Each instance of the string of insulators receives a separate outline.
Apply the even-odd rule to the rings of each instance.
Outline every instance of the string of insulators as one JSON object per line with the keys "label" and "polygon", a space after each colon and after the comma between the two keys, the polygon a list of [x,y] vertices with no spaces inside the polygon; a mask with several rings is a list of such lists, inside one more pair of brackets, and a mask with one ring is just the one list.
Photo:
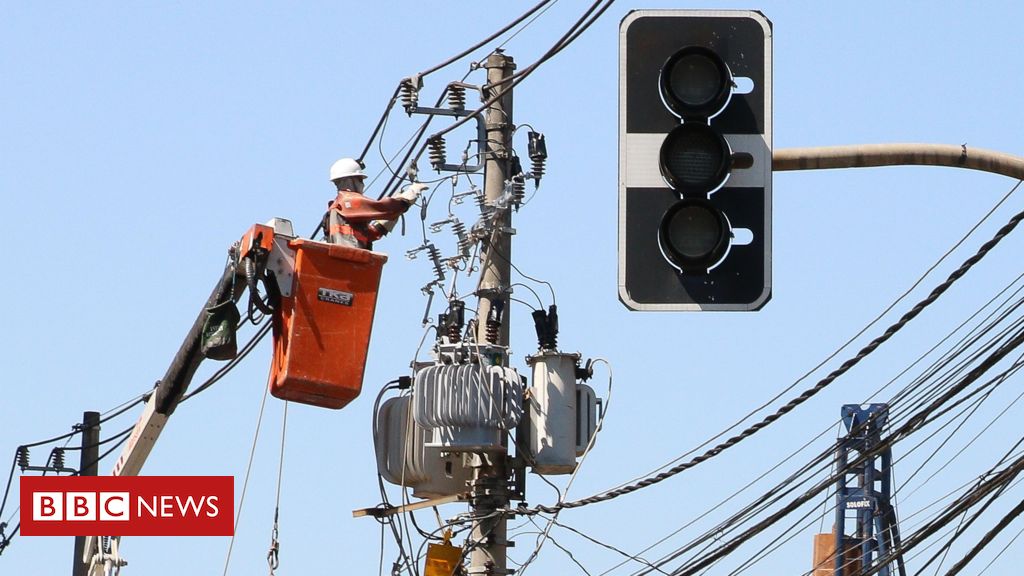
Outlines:
{"label": "string of insulators", "polygon": [[482,190],[475,195],[474,200],[477,205],[479,209],[481,214],[484,215],[488,213],[490,208],[487,203],[486,195],[485,195]]}
{"label": "string of insulators", "polygon": [[410,115],[412,114],[412,110],[418,106],[418,90],[413,84],[412,79],[406,78],[400,83],[400,98],[406,112]]}
{"label": "string of insulators", "polygon": [[457,235],[457,246],[463,258],[470,258],[472,251],[472,242],[469,237],[466,226],[465,224],[456,218],[453,218],[451,224],[453,232]]}
{"label": "string of insulators", "polygon": [[547,155],[544,133],[531,131],[528,133],[529,139],[529,156],[532,162],[531,175],[535,181],[535,186],[539,186],[539,182],[545,171]]}
{"label": "string of insulators", "polygon": [[452,300],[449,305],[449,309],[446,313],[442,313],[439,318],[439,324],[441,328],[440,333],[448,338],[449,343],[457,343],[461,341],[461,333],[465,323],[465,302],[458,300]]}
{"label": "string of insulators", "polygon": [[520,160],[518,156],[512,156],[510,163],[510,172],[512,199],[514,206],[520,207],[525,197],[525,179]]}
{"label": "string of insulators", "polygon": [[444,267],[441,258],[440,251],[431,242],[425,246],[433,265],[435,277],[438,282],[443,282],[445,279]]}
{"label": "string of insulators", "polygon": [[30,453],[28,447],[24,446],[19,446],[16,451],[16,458],[18,466],[23,471],[30,466]]}
{"label": "string of insulators", "polygon": [[64,450],[60,448],[54,448],[51,453],[52,468],[53,468],[59,471],[64,468],[65,461],[64,456]]}
{"label": "string of insulators", "polygon": [[504,309],[505,304],[503,300],[495,298],[490,300],[491,305],[488,313],[485,327],[486,331],[485,337],[488,343],[493,344],[499,344],[500,330],[502,325]]}
{"label": "string of insulators", "polygon": [[448,87],[448,103],[450,108],[454,110],[461,110],[465,109],[466,101],[466,87],[459,84],[450,84]]}
{"label": "string of insulators", "polygon": [[433,137],[428,140],[428,148],[429,160],[433,168],[439,172],[444,164],[446,164],[446,144],[443,137]]}
{"label": "string of insulators", "polygon": [[535,325],[539,349],[544,350],[556,350],[557,346],[558,326],[558,322],[557,309],[556,305],[551,305],[546,313],[543,309],[534,311],[532,315]]}

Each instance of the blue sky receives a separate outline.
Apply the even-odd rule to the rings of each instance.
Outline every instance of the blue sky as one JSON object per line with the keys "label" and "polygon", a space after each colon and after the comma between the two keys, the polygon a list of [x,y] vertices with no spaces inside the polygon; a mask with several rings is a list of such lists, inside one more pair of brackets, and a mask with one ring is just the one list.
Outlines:
{"label": "blue sky", "polygon": [[[105,411],[143,392],[161,377],[222,269],[226,249],[253,223],[287,216],[302,234],[312,231],[332,193],[326,170],[337,157],[359,154],[399,79],[430,67],[489,34],[533,4],[489,1],[472,3],[348,2],[5,3],[0,9],[0,180],[7,243],[5,375],[0,384],[0,456],[13,454],[16,445],[66,433],[85,410]],[[516,88],[514,118],[547,134],[548,172],[534,199],[515,216],[514,260],[525,273],[553,284],[561,318],[561,347],[613,365],[615,389],[605,428],[569,494],[583,497],[630,480],[697,446],[794,382],[868,324],[980,220],[1015,183],[1003,177],[952,169],[904,168],[775,174],[773,300],[759,313],[629,313],[616,299],[618,24],[629,10],[643,8],[751,8],[763,11],[774,25],[774,148],[884,142],[962,143],[1022,155],[1020,4],[1016,3],[914,2],[844,5],[790,2],[691,5],[618,2],[587,33]],[[373,520],[352,518],[350,511],[379,503],[369,422],[374,395],[383,383],[406,372],[422,337],[423,286],[432,276],[426,260],[402,257],[421,243],[418,218],[409,218],[405,229],[377,246],[388,255],[362,397],[340,412],[293,405],[289,410],[281,518],[280,573],[375,573],[381,534]],[[841,404],[862,401],[1019,274],[1021,238],[1012,234],[967,278],[878,353],[770,429],[697,469],[634,495],[561,515],[560,520],[624,550],[639,551],[728,495],[837,421]],[[229,376],[176,412],[143,471],[155,475],[235,475],[240,489],[270,361],[266,344]],[[283,403],[268,401],[229,573],[263,571],[271,527]],[[129,574],[222,573],[228,542],[223,538],[129,538],[123,544]],[[914,496],[919,505],[976,476],[1020,436],[1011,410],[976,446]],[[17,538],[0,559],[2,573],[65,574],[71,561],[70,538]],[[582,12],[584,3],[561,1],[503,46],[522,69],[541,55]],[[938,283],[1024,205],[1019,191],[881,323],[858,341],[861,346]],[[813,527],[804,531],[757,567],[769,574],[809,570]],[[551,534],[594,574],[613,567],[621,557],[557,528]],[[536,347],[528,308],[512,308],[514,363]],[[398,111],[390,117],[380,148],[390,158],[419,124]],[[529,573],[578,573],[578,567],[549,542]],[[425,79],[425,101],[471,70],[468,58]],[[1005,390],[971,418],[972,425],[990,422],[1016,395]],[[534,478],[527,493],[530,504],[554,502],[555,492]],[[521,534],[511,557],[522,562],[533,548],[534,534]],[[993,565],[999,574],[1022,559],[1019,544]],[[133,424],[133,411],[107,424],[105,435]],[[742,553],[712,570],[725,575],[753,553]],[[386,168],[376,150],[366,157],[371,176]],[[816,372],[818,379],[856,351],[856,345]],[[604,396],[607,376],[599,370],[592,385]],[[427,223],[448,216],[440,202]],[[456,208],[467,222],[473,217],[469,203]],[[384,570],[396,553],[388,536]],[[823,451],[835,436],[831,432],[813,446]],[[546,305],[551,301],[545,286],[533,285]],[[417,517],[423,525],[437,526],[430,513]]]}

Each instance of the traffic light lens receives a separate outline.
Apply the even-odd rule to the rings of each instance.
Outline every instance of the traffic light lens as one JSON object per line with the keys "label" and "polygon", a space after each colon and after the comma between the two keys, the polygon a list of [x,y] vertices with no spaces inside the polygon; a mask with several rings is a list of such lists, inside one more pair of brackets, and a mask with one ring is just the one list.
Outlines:
{"label": "traffic light lens", "polygon": [[731,73],[727,65],[718,54],[706,48],[691,46],[678,51],[668,59],[662,69],[660,80],[662,95],[667,105],[678,115],[684,119],[706,119],[718,113],[727,104],[732,92],[733,82]]}
{"label": "traffic light lens", "polygon": [[708,194],[723,184],[731,167],[731,150],[722,136],[704,124],[682,124],[669,133],[662,146],[660,156],[662,174],[671,187],[684,194]]}
{"label": "traffic light lens", "polygon": [[687,105],[696,107],[706,105],[715,98],[722,84],[722,78],[716,63],[704,55],[699,53],[684,55],[675,64],[670,72],[669,80],[672,93],[682,102]]}
{"label": "traffic light lens", "polygon": [[669,261],[685,272],[697,272],[702,273],[719,262],[725,256],[730,244],[731,228],[724,214],[705,200],[695,199],[687,199],[674,204],[664,215],[659,231],[659,239],[663,252]]}

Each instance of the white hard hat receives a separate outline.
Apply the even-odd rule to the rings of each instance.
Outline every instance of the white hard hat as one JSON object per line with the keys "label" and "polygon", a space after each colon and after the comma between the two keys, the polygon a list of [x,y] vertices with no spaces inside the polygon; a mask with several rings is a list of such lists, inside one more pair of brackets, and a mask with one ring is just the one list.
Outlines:
{"label": "white hard hat", "polygon": [[332,164],[330,168],[330,181],[348,177],[356,177],[365,179],[367,175],[363,172],[362,167],[357,160],[350,158],[341,158]]}

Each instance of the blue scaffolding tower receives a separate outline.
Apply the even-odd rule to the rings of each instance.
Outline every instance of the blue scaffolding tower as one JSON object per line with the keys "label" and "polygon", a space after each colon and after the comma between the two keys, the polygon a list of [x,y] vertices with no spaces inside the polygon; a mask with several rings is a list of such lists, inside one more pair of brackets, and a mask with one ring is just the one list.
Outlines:
{"label": "blue scaffolding tower", "polygon": [[[900,551],[901,545],[895,510],[891,501],[892,475],[892,455],[889,446],[882,446],[881,437],[888,420],[888,404],[849,405],[842,406],[842,419],[848,434],[839,439],[837,449],[837,474],[834,576],[849,576],[863,574],[877,574],[881,576],[892,576],[894,563],[901,576],[907,576]],[[896,550],[896,556],[889,557]]]}

